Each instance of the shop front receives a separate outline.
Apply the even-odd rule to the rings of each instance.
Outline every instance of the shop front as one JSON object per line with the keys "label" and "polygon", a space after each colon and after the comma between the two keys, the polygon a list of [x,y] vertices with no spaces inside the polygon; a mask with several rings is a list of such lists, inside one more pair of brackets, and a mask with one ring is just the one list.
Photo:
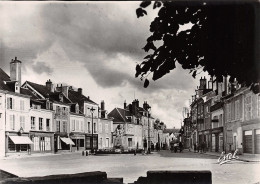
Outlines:
{"label": "shop front", "polygon": [[73,141],[74,145],[72,145],[72,149],[73,153],[75,151],[80,151],[85,150],[85,134],[83,133],[78,133],[72,132],[74,133],[70,133],[70,139]]}
{"label": "shop front", "polygon": [[211,151],[214,152],[222,152],[224,148],[223,133],[223,127],[220,127],[212,129],[211,138],[211,148],[212,146]]}
{"label": "shop front", "polygon": [[260,126],[259,119],[255,119],[255,120],[248,121],[243,123],[242,125],[243,139],[243,153],[254,154],[260,154]]}
{"label": "shop front", "polygon": [[19,133],[15,132],[6,132],[6,152],[5,156],[20,155],[31,154],[31,145],[33,145],[33,143],[30,138],[29,135],[29,133],[24,133],[21,131],[17,132]]}
{"label": "shop front", "polygon": [[92,137],[92,134],[85,134],[85,149],[87,150],[91,150],[92,146],[92,138],[93,138],[93,149],[96,150],[98,149],[98,134],[93,134],[93,137]]}
{"label": "shop front", "polygon": [[30,137],[33,143],[33,145],[31,147],[31,152],[34,153],[49,153],[54,152],[54,132],[44,132],[30,131]]}
{"label": "shop front", "polygon": [[73,141],[67,136],[67,133],[55,133],[54,136],[54,147],[55,153],[60,152],[68,152],[72,150],[72,146],[75,145]]}

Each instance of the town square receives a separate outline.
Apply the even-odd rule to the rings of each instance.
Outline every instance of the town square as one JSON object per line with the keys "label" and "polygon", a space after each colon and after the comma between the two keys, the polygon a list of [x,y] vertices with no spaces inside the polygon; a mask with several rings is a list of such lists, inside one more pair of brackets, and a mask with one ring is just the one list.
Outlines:
{"label": "town square", "polygon": [[144,1],[110,2],[80,1],[75,3],[67,2],[7,2],[0,2],[0,20],[3,24],[0,29],[0,183],[12,183],[23,182],[34,183],[51,181],[55,184],[58,177],[63,178],[60,182],[70,183],[73,178],[81,182],[102,175],[104,183],[170,183],[190,182],[205,183],[248,183],[255,184],[260,182],[260,99],[259,74],[260,62],[259,41],[260,1],[223,2],[191,1]]}

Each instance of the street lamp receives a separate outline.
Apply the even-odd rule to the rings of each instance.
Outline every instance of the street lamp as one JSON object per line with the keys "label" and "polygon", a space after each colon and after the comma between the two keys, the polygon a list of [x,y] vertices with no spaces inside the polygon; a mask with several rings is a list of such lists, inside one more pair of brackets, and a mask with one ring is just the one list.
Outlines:
{"label": "street lamp", "polygon": [[149,155],[151,150],[150,149],[150,125],[149,118],[151,107],[148,105],[147,109],[148,113],[148,152],[147,152]]}
{"label": "street lamp", "polygon": [[93,140],[94,136],[93,135],[93,114],[95,110],[92,106],[90,110],[90,111],[92,115],[92,131],[91,144],[91,153],[94,153],[94,149],[93,146],[94,148],[93,144]]}

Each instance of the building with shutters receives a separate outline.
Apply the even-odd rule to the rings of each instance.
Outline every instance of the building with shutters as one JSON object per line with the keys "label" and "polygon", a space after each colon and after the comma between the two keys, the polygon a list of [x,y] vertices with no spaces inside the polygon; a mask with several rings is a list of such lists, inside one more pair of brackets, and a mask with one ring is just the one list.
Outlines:
{"label": "building with shutters", "polygon": [[46,110],[44,106],[41,106],[43,103],[34,99],[38,98],[29,90],[27,88],[21,87],[21,61],[16,58],[10,62],[10,78],[1,68],[0,71],[0,128],[1,143],[0,150],[0,156],[8,156],[26,154],[31,154],[37,151],[53,151],[53,134],[52,130],[53,112],[50,110]]}
{"label": "building with shutters", "polygon": [[98,149],[109,149],[113,148],[113,122],[112,118],[110,118],[109,119],[108,114],[105,108],[105,103],[103,99],[101,102],[101,108],[99,108],[99,112],[98,127]]}
{"label": "building with shutters", "polygon": [[[54,151],[55,153],[59,151],[71,151],[72,149],[72,145],[74,145],[73,141],[69,138],[69,132],[70,130],[69,125],[69,121],[70,104],[71,102],[66,95],[67,95],[65,92],[61,91],[62,85],[61,86],[57,86],[56,91],[54,88],[51,81],[47,80],[46,85],[43,85],[35,83],[28,81],[25,82],[22,86],[30,91],[36,96],[37,100],[38,101],[42,102],[42,106],[46,108],[48,110],[52,110],[53,114],[53,117],[52,130],[54,133]],[[34,118],[32,117],[31,122]]]}
{"label": "building with shutters", "polygon": [[[242,143],[243,153],[258,154],[260,154],[260,93],[256,94],[253,92],[248,88],[243,92],[243,113],[244,117],[242,123],[241,121],[242,139]],[[236,112],[235,115],[236,117]]]}

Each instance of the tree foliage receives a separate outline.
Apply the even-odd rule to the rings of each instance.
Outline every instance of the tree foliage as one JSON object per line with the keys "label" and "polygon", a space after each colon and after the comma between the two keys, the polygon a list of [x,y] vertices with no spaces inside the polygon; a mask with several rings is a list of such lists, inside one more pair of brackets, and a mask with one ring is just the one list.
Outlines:
{"label": "tree foliage", "polygon": [[[149,84],[147,77],[151,72],[153,80],[157,80],[164,76],[176,67],[176,62],[180,63],[183,69],[188,69],[194,78],[198,73],[199,69],[206,71],[212,76],[215,76],[220,82],[224,76],[231,76],[230,83],[235,79],[241,84],[251,85],[259,82],[259,45],[257,44],[259,39],[259,27],[256,26],[259,19],[259,3],[255,2],[224,2],[215,3],[175,1],[154,1],[153,8],[159,8],[158,15],[150,24],[150,31],[152,34],[147,38],[147,42],[143,49],[149,53],[141,63],[136,66],[136,77],[145,78],[144,86],[147,87]],[[147,14],[145,8],[153,4],[149,1],[143,1],[137,11],[137,17],[141,17]],[[188,23],[193,25],[190,30],[179,31],[180,26]],[[158,41],[162,43],[158,46]]]}

